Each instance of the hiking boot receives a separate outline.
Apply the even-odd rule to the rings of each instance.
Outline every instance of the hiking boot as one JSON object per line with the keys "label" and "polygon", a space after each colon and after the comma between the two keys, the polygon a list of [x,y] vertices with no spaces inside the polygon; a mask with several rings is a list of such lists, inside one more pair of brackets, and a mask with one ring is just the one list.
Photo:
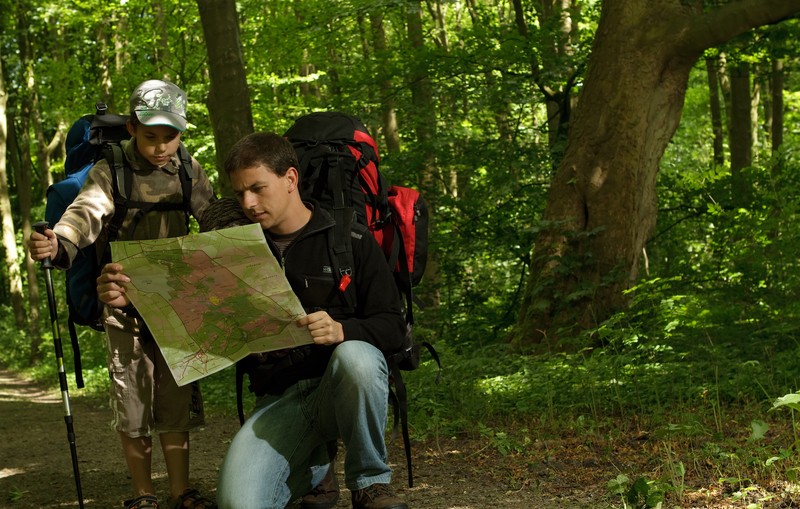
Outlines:
{"label": "hiking boot", "polygon": [[409,509],[407,504],[395,496],[388,484],[374,484],[366,488],[352,492],[352,505],[353,509]]}
{"label": "hiking boot", "polygon": [[335,507],[338,501],[340,494],[339,486],[335,473],[334,465],[331,464],[323,480],[311,491],[301,498],[300,509],[330,509]]}

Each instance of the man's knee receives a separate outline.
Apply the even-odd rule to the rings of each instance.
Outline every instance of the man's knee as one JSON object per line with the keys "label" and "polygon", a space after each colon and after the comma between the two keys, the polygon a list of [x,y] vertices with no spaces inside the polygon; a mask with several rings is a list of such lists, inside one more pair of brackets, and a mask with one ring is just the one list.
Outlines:
{"label": "man's knee", "polygon": [[339,344],[334,351],[331,361],[331,366],[341,376],[357,379],[372,379],[377,378],[384,381],[388,375],[385,358],[378,348],[368,343],[356,340],[350,340]]}

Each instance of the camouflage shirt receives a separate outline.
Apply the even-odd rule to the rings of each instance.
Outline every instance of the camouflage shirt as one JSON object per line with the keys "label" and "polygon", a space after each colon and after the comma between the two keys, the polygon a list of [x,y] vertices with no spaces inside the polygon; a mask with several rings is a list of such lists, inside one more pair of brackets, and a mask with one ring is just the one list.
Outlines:
{"label": "camouflage shirt", "polygon": [[[68,269],[78,250],[95,242],[105,226],[112,219],[115,210],[112,190],[111,171],[107,162],[102,158],[90,171],[84,185],[79,194],[53,228],[65,253],[59,251],[57,266]],[[133,171],[133,182],[129,197],[130,201],[182,203],[183,199],[178,171],[180,161],[177,154],[163,167],[156,167],[139,154],[133,139],[122,142],[123,153]],[[129,209],[118,234],[118,240],[141,240],[181,236],[187,234],[184,210],[151,211],[139,220],[134,232],[128,231],[132,221],[139,209]],[[204,211],[214,199],[214,193],[207,176],[197,161],[192,157],[193,174],[190,212],[199,222]]]}

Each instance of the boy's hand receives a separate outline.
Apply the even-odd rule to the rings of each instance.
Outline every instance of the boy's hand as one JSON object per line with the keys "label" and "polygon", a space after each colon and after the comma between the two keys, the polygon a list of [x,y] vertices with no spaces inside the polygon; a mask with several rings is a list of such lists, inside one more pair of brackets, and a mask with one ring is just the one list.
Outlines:
{"label": "boy's hand", "polygon": [[97,291],[100,300],[109,306],[120,308],[129,305],[130,301],[126,294],[126,290],[125,283],[130,282],[130,278],[122,272],[123,268],[121,264],[117,263],[109,263],[104,266],[99,277],[97,279]]}
{"label": "boy's hand", "polygon": [[318,311],[302,317],[297,320],[298,326],[306,326],[310,331],[315,344],[326,345],[330,345],[340,343],[344,340],[342,324],[332,319],[326,311]]}
{"label": "boy's hand", "polygon": [[44,233],[32,232],[29,238],[28,243],[29,252],[32,259],[36,261],[40,261],[48,257],[54,260],[58,252],[58,241],[56,235],[51,229],[47,228]]}

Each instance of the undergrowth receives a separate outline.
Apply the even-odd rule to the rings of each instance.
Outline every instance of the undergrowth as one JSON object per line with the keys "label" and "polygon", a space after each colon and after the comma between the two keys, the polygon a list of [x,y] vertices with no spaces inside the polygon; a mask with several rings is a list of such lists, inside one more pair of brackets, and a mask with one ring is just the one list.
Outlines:
{"label": "undergrowth", "polygon": [[[409,392],[409,422],[413,440],[435,442],[456,439],[478,440],[497,454],[528,466],[542,462],[542,452],[534,444],[571,436],[593,444],[603,443],[612,451],[621,451],[629,436],[646,436],[649,451],[647,459],[609,472],[605,480],[609,503],[627,507],[656,507],[658,502],[677,506],[706,489],[728,499],[750,500],[751,508],[764,506],[755,487],[797,480],[800,469],[795,401],[791,396],[798,386],[800,348],[792,335],[764,332],[763,325],[740,326],[735,336],[708,313],[701,328],[680,326],[697,313],[697,300],[675,294],[659,300],[653,288],[674,284],[660,279],[643,286],[629,313],[613,318],[591,333],[602,338],[602,346],[572,354],[520,355],[503,342],[465,349],[442,340],[435,343],[442,360],[442,370],[424,354],[420,369],[404,373]],[[71,397],[104,399],[107,387],[103,335],[85,332],[82,341],[86,389],[76,390],[72,373],[72,351],[66,338],[64,348]],[[208,415],[235,415],[235,387],[232,367],[203,379],[202,386]],[[51,338],[47,338],[44,361],[36,368],[22,370],[27,376],[58,386]],[[25,357],[7,348],[1,355],[3,365],[21,370]],[[24,334],[15,335],[4,319],[2,327],[21,345],[26,344]],[[529,481],[516,479],[512,482],[523,486]],[[245,409],[253,404],[246,394]]]}

